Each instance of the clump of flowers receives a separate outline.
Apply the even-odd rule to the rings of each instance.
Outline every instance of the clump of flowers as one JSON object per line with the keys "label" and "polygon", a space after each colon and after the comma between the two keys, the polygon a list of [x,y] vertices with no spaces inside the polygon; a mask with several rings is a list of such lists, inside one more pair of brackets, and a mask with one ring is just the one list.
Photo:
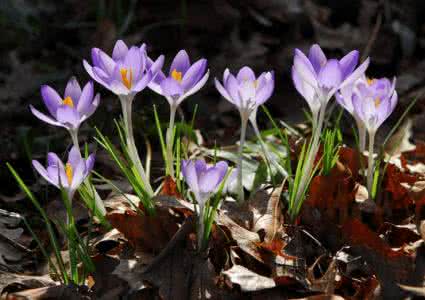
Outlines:
{"label": "clump of flowers", "polygon": [[335,59],[328,59],[318,44],[311,46],[307,57],[300,49],[295,49],[294,62],[292,68],[292,78],[296,89],[302,95],[309,105],[312,115],[313,136],[309,145],[307,148],[300,172],[304,175],[300,177],[294,192],[292,203],[298,203],[302,202],[312,176],[314,167],[314,160],[319,149],[321,132],[323,127],[327,104],[332,97],[336,92],[353,83],[363,75],[369,64],[369,57],[357,68],[359,54],[357,50],[352,51],[339,60]]}
{"label": "clump of flowers", "polygon": [[391,82],[388,78],[373,79],[369,79],[365,75],[353,84],[348,86],[339,93],[337,100],[346,110],[352,114],[356,121],[359,129],[360,143],[360,149],[364,150],[366,146],[366,132],[369,136],[368,147],[368,159],[367,186],[370,198],[372,198],[372,189],[374,169],[374,144],[376,132],[382,124],[389,116],[393,111],[397,103],[398,97],[395,88],[395,78]]}
{"label": "clump of flowers", "polygon": [[224,187],[223,182],[228,170],[228,164],[224,161],[220,161],[212,166],[208,166],[204,160],[184,160],[182,163],[182,173],[185,180],[193,193],[198,209],[198,247],[200,251],[208,239],[211,231],[211,227],[219,202],[212,203],[210,198],[216,192]]}
{"label": "clump of flowers", "polygon": [[146,51],[146,46],[144,43],[141,47],[133,46],[129,49],[123,41],[120,40],[116,42],[111,57],[98,48],[92,48],[92,66],[85,59],[83,63],[86,70],[91,77],[100,84],[114,93],[119,97],[121,103],[128,154],[130,158],[135,165],[143,183],[145,190],[151,198],[154,193],[141,161],[135,144],[132,121],[132,105],[135,95],[145,89],[157,74],[162,67],[164,60],[162,55],[154,62],[149,62]]}

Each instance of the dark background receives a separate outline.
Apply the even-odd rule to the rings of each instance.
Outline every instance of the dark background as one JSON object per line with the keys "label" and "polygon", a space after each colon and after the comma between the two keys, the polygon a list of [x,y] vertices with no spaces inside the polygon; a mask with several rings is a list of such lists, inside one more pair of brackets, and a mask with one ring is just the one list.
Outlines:
{"label": "dark background", "polygon": [[[10,161],[27,180],[35,179],[29,162],[33,158],[44,160],[47,150],[62,152],[71,144],[66,131],[46,125],[31,115],[28,108],[29,103],[44,111],[39,91],[40,85],[47,83],[62,93],[67,80],[74,74],[84,84],[89,78],[82,66],[82,59],[90,59],[90,48],[98,47],[110,53],[116,40],[123,39],[129,44],[147,43],[149,56],[156,57],[163,53],[166,57],[166,68],[179,49],[186,49],[192,59],[207,58],[211,74],[208,83],[201,91],[184,102],[179,116],[190,119],[196,103],[199,104],[195,127],[201,129],[207,143],[232,144],[238,139],[239,116],[236,110],[219,96],[213,85],[213,77],[221,77],[226,66],[234,71],[247,64],[257,72],[272,70],[276,71],[276,90],[267,105],[274,115],[292,124],[304,120],[303,110],[306,106],[303,100],[294,90],[290,76],[294,47],[306,51],[312,43],[318,42],[327,54],[339,57],[353,49],[359,49],[363,57],[371,56],[372,64],[368,71],[368,76],[397,76],[400,102],[394,115],[388,123],[393,123],[413,98],[425,91],[425,0],[398,1],[306,0],[246,0],[242,1],[226,0],[195,1],[185,0],[126,0],[81,1],[77,0],[56,1],[52,0],[0,0],[0,196],[0,203],[9,201],[17,192],[16,185],[4,166],[5,161]],[[152,103],[157,104],[163,123],[167,122],[168,108],[166,101],[146,89],[135,100],[135,130],[141,141],[143,136],[149,138],[158,154],[152,110]],[[115,96],[97,84],[94,89],[102,94],[101,106],[81,131],[80,141],[93,143],[93,126],[98,126],[107,133],[112,132],[113,118],[119,117],[119,103]],[[420,100],[412,112],[413,128],[413,140],[424,140],[424,101]],[[345,131],[349,137],[351,120],[348,115],[344,120],[348,127]],[[260,127],[269,126],[261,113]]]}

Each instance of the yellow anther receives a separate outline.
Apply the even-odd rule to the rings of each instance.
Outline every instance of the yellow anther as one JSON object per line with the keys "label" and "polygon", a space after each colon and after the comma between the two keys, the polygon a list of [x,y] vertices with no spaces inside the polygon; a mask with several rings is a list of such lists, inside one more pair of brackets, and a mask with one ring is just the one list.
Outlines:
{"label": "yellow anther", "polygon": [[375,97],[374,103],[376,108],[381,104],[381,100],[378,96],[376,99]]}
{"label": "yellow anther", "polygon": [[66,162],[65,168],[65,172],[68,182],[69,186],[72,182],[73,176],[73,170],[72,165],[68,162],[67,164]]}
{"label": "yellow anther", "polygon": [[367,78],[367,83],[369,86],[373,84],[376,80],[377,79],[373,79]]}
{"label": "yellow anther", "polygon": [[128,70],[125,68],[121,68],[120,71],[122,79],[123,84],[129,89],[131,89],[132,85],[133,75],[132,71],[130,68],[129,77],[128,79]]}
{"label": "yellow anther", "polygon": [[258,87],[258,80],[254,80],[253,84],[255,89],[256,88]]}
{"label": "yellow anther", "polygon": [[63,104],[72,108],[74,107],[74,104],[72,98],[69,96],[68,96],[63,100]]}
{"label": "yellow anther", "polygon": [[171,77],[177,81],[180,82],[182,81],[182,72],[179,72],[175,69],[174,69],[171,74]]}

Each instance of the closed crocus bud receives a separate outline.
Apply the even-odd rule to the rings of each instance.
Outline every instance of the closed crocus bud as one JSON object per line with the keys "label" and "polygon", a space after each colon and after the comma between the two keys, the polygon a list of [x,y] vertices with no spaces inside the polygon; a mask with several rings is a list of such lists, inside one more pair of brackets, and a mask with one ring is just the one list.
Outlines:
{"label": "closed crocus bud", "polygon": [[209,70],[207,70],[207,60],[202,58],[191,64],[188,54],[185,50],[180,50],[173,60],[168,73],[166,74],[160,71],[158,73],[148,86],[157,93],[165,97],[171,106],[176,107],[181,104],[183,100],[197,92],[204,86],[208,79],[209,75]]}
{"label": "closed crocus bud", "polygon": [[41,96],[50,115],[47,115],[30,106],[31,112],[39,119],[51,125],[63,127],[69,130],[74,131],[78,130],[82,122],[83,122],[93,114],[99,105],[100,97],[99,93],[94,96],[93,82],[89,81],[82,90],[77,80],[73,77],[68,82],[62,98],[54,89],[47,85],[41,86]]}
{"label": "closed crocus bud", "polygon": [[111,57],[101,50],[97,48],[92,48],[92,66],[85,59],[83,63],[86,70],[91,77],[100,84],[114,93],[119,96],[128,96],[132,98],[139,92],[145,88],[156,75],[158,71],[162,68],[164,57],[161,55],[156,61],[151,64],[147,63],[146,47],[144,44],[140,47],[133,46],[129,48],[122,40],[117,40]]}
{"label": "closed crocus bud", "polygon": [[248,119],[252,114],[255,119],[255,114],[259,106],[268,100],[272,95],[274,88],[274,73],[273,71],[261,73],[257,78],[251,68],[247,67],[243,67],[238,73],[236,77],[227,69],[224,71],[222,84],[215,78],[215,85],[217,89],[224,98],[236,106],[239,110],[241,114],[241,117]]}
{"label": "closed crocus bud", "polygon": [[89,155],[87,159],[83,159],[78,148],[74,146],[69,152],[68,159],[65,165],[56,153],[48,153],[47,160],[48,160],[46,169],[43,165],[36,160],[33,160],[32,163],[37,172],[49,183],[58,188],[62,188],[66,190],[70,199],[72,199],[75,192],[89,174],[93,168],[95,160],[94,154]]}

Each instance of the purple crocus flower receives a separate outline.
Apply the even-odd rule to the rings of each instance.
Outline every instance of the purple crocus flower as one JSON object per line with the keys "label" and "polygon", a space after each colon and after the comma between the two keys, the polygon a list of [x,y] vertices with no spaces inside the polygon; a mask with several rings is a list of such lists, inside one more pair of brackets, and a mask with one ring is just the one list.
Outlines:
{"label": "purple crocus flower", "polygon": [[146,45],[144,44],[140,47],[133,46],[129,49],[122,40],[118,40],[115,45],[111,57],[101,50],[97,48],[93,48],[91,52],[93,67],[85,60],[83,62],[85,69],[93,79],[117,95],[122,96],[129,96],[134,97],[134,95],[144,89],[155,76],[162,67],[164,59],[163,55],[150,65],[147,64]]}
{"label": "purple crocus flower", "polygon": [[213,166],[208,166],[204,160],[183,160],[181,168],[184,179],[194,194],[198,207],[198,245],[201,250],[203,242],[203,237],[209,234],[205,232],[205,223],[204,214],[208,212],[204,211],[206,202],[211,195],[216,192],[223,180],[228,170],[228,164],[224,161],[219,161]]}
{"label": "purple crocus flower", "polygon": [[185,180],[188,185],[194,194],[197,201],[200,206],[203,206],[208,199],[208,198],[212,193],[216,192],[220,184],[224,178],[226,174],[228,169],[228,165],[226,161],[221,161],[217,162],[214,166],[208,166],[204,160],[200,159],[195,161],[191,160],[182,160],[182,173]]}
{"label": "purple crocus flower", "polygon": [[356,69],[358,61],[359,54],[357,50],[352,51],[339,60],[335,59],[327,59],[319,45],[315,44],[310,48],[308,58],[300,49],[295,49],[294,62],[292,68],[292,79],[297,90],[305,99],[309,105],[314,117],[316,117],[321,107],[327,103],[337,90],[353,82],[363,75],[369,64],[369,57]]}
{"label": "purple crocus flower", "polygon": [[370,134],[375,133],[377,130],[393,111],[397,103],[398,98],[397,93],[395,90],[395,78],[392,82],[386,78],[379,79],[367,79],[364,81],[358,81],[353,89],[352,98],[353,114],[362,121],[369,133]]}
{"label": "purple crocus flower", "polygon": [[74,145],[69,152],[67,164],[63,164],[63,163],[57,154],[50,152],[47,157],[48,163],[46,168],[41,165],[37,160],[33,160],[32,163],[37,172],[49,183],[58,188],[62,188],[66,190],[70,199],[73,198],[74,193],[89,174],[93,168],[95,160],[94,154],[89,155],[87,159],[82,158],[79,149]]}
{"label": "purple crocus flower", "polygon": [[204,86],[208,79],[209,75],[209,70],[207,70],[207,60],[202,58],[191,64],[188,54],[185,50],[180,50],[173,60],[167,76],[161,71],[157,74],[154,80],[149,85],[150,88],[157,93],[164,96],[172,107],[177,107],[183,100],[197,92]]}
{"label": "purple crocus flower", "polygon": [[39,111],[30,105],[31,112],[39,119],[51,125],[63,127],[73,132],[77,131],[83,121],[90,117],[95,111],[99,104],[100,98],[99,94],[94,95],[93,83],[90,81],[82,89],[74,76],[68,82],[63,97],[60,96],[54,89],[47,85],[43,85],[41,88],[41,95],[50,116],[47,115]]}
{"label": "purple crocus flower", "polygon": [[230,73],[229,69],[225,69],[223,76],[223,85],[215,78],[215,85],[217,89],[224,98],[233,104],[239,109],[242,118],[249,118],[253,114],[255,118],[255,113],[258,107],[269,99],[273,92],[274,88],[274,71],[264,72],[257,78],[251,68],[246,66],[241,68],[236,77]]}

